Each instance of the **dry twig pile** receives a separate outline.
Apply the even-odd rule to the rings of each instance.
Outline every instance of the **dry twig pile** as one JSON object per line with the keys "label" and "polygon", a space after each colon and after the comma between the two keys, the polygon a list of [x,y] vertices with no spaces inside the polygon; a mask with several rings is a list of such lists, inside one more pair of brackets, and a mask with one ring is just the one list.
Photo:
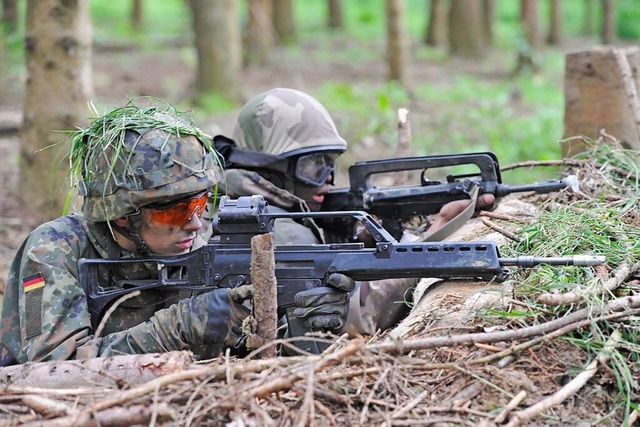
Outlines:
{"label": "dry twig pile", "polygon": [[[184,353],[165,353],[162,363],[156,359],[105,361],[93,366],[84,360],[6,368],[0,375],[0,425],[227,425],[231,426],[320,425],[547,425],[598,424],[632,425],[638,417],[640,362],[638,340],[640,301],[638,274],[640,251],[640,211],[637,206],[639,175],[636,155],[623,150],[605,134],[585,157],[567,160],[564,165],[579,177],[582,189],[579,195],[562,194],[541,202],[545,211],[531,224],[495,216],[490,222],[510,234],[518,241],[503,250],[544,256],[597,252],[607,257],[608,265],[602,268],[573,267],[566,269],[540,267],[528,272],[517,272],[511,279],[501,306],[476,310],[468,324],[454,328],[422,326],[400,341],[384,334],[367,340],[340,338],[323,354],[262,359],[221,357],[207,362],[191,363]],[[54,388],[42,388],[42,370],[34,382],[28,372],[44,366],[51,377],[62,371],[69,378],[78,369],[78,379]],[[134,372],[147,375],[141,384]]]}

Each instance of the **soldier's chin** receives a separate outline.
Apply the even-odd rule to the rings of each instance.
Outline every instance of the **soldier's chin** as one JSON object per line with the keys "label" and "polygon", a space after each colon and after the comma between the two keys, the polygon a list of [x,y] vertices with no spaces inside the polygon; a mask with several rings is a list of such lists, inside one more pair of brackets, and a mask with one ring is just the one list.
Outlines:
{"label": "soldier's chin", "polygon": [[312,200],[307,200],[307,205],[312,212],[316,212],[320,211],[321,206],[322,202],[317,202],[314,197],[314,199]]}

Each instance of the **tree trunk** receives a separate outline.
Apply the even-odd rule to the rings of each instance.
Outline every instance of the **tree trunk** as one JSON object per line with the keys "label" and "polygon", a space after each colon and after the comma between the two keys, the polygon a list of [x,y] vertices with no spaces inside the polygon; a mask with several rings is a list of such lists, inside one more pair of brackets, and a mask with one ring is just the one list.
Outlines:
{"label": "tree trunk", "polygon": [[586,35],[592,35],[594,32],[594,27],[593,23],[594,19],[594,14],[595,16],[594,9],[595,7],[594,0],[584,0],[584,5],[583,28],[583,33]]}
{"label": "tree trunk", "polygon": [[334,29],[339,29],[343,27],[343,15],[340,0],[328,0],[328,24],[329,28]]}
{"label": "tree trunk", "polygon": [[5,32],[0,30],[0,99],[4,98],[6,86],[5,80],[6,72],[5,68],[6,64],[5,54],[6,46],[5,47],[6,39]]}
{"label": "tree trunk", "polygon": [[425,35],[425,43],[429,46],[444,48],[446,48],[448,44],[448,24],[447,20],[448,12],[448,0],[431,0],[428,23]]}
{"label": "tree trunk", "polygon": [[236,0],[190,0],[197,55],[197,70],[195,86],[196,92],[195,100],[200,100],[208,95],[218,94],[235,103],[241,103],[241,95],[239,78],[241,70],[241,41]]}
{"label": "tree trunk", "polygon": [[2,18],[2,22],[5,27],[5,31],[9,33],[13,33],[17,30],[18,24],[18,15],[17,0],[2,0],[3,10]]}
{"label": "tree trunk", "polygon": [[408,84],[409,60],[409,41],[406,22],[406,9],[405,0],[386,0],[387,30],[387,57],[389,73],[388,78],[399,82],[406,88]]}
{"label": "tree trunk", "polygon": [[143,0],[132,0],[131,7],[131,25],[134,31],[141,31],[143,23],[142,16],[143,18]]}
{"label": "tree trunk", "polygon": [[68,163],[66,157],[69,147],[64,144],[41,150],[64,139],[65,135],[59,131],[75,129],[88,116],[87,103],[92,97],[91,53],[92,29],[88,2],[70,2],[62,0],[28,0],[27,5],[27,16],[24,47],[27,73],[20,155],[20,177],[19,188],[20,194],[29,195],[29,209],[43,221],[60,216],[69,190],[67,182]]}
{"label": "tree trunk", "polygon": [[602,20],[603,18],[602,27],[602,44],[611,44],[615,42],[616,38],[616,30],[617,24],[615,8],[615,0],[602,0],[603,13]]}
{"label": "tree trunk", "polygon": [[294,8],[292,0],[274,0],[273,7],[273,24],[280,44],[289,44],[295,40]]}
{"label": "tree trunk", "polygon": [[249,0],[248,5],[249,14],[247,26],[246,52],[245,59],[247,64],[266,64],[270,57],[274,43],[274,30],[272,22],[273,10],[273,5],[272,0]]}
{"label": "tree trunk", "polygon": [[560,0],[550,0],[550,10],[549,27],[549,31],[547,39],[548,44],[553,45],[557,45],[561,44],[562,40],[562,13],[561,4]]}
{"label": "tree trunk", "polygon": [[[580,135],[595,139],[599,136],[601,128],[622,142],[624,146],[637,150],[640,149],[640,124],[637,119],[640,110],[638,106],[637,95],[640,88],[640,79],[637,72],[640,67],[640,49],[636,47],[619,50],[607,47],[601,47],[569,54],[566,58],[565,75],[565,105],[564,134],[565,138]],[[570,156],[585,149],[581,144],[563,145],[564,156]],[[626,63],[615,53],[621,53]]]}
{"label": "tree trunk", "polygon": [[470,58],[477,58],[482,56],[486,51],[486,37],[484,33],[482,7],[482,3],[476,0],[452,0],[449,15],[449,35],[450,51],[452,55]]}
{"label": "tree trunk", "polygon": [[483,11],[484,33],[486,38],[486,42],[487,46],[492,46],[494,39],[493,24],[496,14],[496,7],[495,0],[483,0]]}
{"label": "tree trunk", "polygon": [[538,9],[537,0],[521,0],[521,20],[526,40],[531,49],[535,51],[539,50],[540,46],[538,20]]}

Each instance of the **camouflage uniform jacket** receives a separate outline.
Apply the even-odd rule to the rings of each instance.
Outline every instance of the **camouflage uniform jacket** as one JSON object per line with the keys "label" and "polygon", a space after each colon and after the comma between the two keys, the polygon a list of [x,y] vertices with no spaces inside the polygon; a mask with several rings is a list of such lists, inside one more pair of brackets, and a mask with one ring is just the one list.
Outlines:
{"label": "camouflage uniform jacket", "polygon": [[[198,331],[203,331],[207,316],[181,316],[183,311],[206,311],[206,307],[198,307],[196,298],[182,299],[179,292],[147,291],[122,303],[108,319],[101,337],[94,337],[85,292],[79,281],[77,262],[79,258],[115,258],[133,257],[135,255],[117,246],[106,223],[95,223],[88,221],[80,214],[73,214],[45,223],[33,231],[19,249],[12,263],[2,304],[0,338],[0,366],[18,362],[57,360],[124,354],[148,353],[187,349],[201,341]],[[157,273],[145,270],[140,264],[113,273],[118,278],[136,279],[156,277]]]}
{"label": "camouflage uniform jacket", "polygon": [[[379,329],[384,330],[393,326],[408,314],[410,308],[406,302],[411,293],[410,289],[417,284],[417,279],[390,279],[386,280],[360,282],[350,301],[349,313],[345,330],[352,334],[365,334],[370,335]],[[264,196],[271,206],[276,206],[287,211],[304,211],[305,202],[294,195],[276,186],[256,172],[239,169],[230,169],[225,172],[225,184],[226,194],[233,198],[256,194]],[[278,219],[275,223],[274,241],[276,245],[295,244],[315,244],[324,242],[324,236],[312,221],[303,224],[290,219]]]}

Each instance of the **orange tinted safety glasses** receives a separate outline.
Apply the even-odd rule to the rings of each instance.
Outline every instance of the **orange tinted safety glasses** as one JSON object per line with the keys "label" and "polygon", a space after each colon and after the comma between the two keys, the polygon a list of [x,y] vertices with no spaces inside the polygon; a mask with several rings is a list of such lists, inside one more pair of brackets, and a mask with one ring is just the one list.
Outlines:
{"label": "orange tinted safety glasses", "polygon": [[199,218],[204,212],[208,198],[208,192],[206,191],[177,201],[162,205],[157,204],[145,206],[151,210],[151,219],[156,222],[176,226],[182,226],[189,222],[196,214]]}

